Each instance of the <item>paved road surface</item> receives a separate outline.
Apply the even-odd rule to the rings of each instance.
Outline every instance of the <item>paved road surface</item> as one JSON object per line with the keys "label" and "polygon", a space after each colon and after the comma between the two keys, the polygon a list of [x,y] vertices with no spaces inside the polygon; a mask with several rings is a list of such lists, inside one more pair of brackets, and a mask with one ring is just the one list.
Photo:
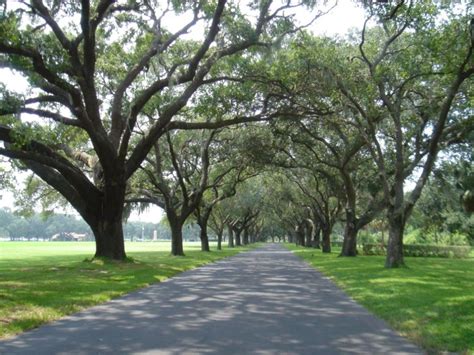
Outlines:
{"label": "paved road surface", "polygon": [[417,348],[399,336],[382,321],[369,314],[365,309],[353,301],[319,273],[281,246],[274,244],[269,244],[260,248],[185,273],[166,281],[99,306],[94,307],[6,341],[0,342],[0,354],[99,354],[103,353],[126,354],[387,354],[422,353]]}

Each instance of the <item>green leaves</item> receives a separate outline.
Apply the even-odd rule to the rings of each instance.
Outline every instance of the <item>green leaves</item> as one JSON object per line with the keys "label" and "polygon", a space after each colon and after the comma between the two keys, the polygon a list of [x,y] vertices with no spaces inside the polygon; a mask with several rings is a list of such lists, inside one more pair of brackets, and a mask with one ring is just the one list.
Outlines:
{"label": "green leaves", "polygon": [[5,15],[1,16],[0,27],[0,33],[1,43],[9,45],[16,45],[20,44],[21,38],[21,33],[19,30],[19,18],[15,14],[10,12]]}
{"label": "green leaves", "polygon": [[[9,121],[11,121],[11,115],[16,112],[22,105],[24,98],[20,95],[16,93],[12,92],[7,89],[3,83],[0,83],[0,114],[4,114],[0,116],[0,123],[6,124]],[[6,114],[8,116],[2,116]]]}

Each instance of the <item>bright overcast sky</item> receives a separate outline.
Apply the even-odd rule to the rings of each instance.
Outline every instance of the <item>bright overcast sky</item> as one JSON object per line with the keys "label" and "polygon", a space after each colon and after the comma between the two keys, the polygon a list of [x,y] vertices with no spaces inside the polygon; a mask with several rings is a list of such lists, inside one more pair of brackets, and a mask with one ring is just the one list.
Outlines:
{"label": "bright overcast sky", "polygon": [[[337,6],[332,9],[329,13],[321,17],[311,26],[311,30],[316,34],[327,35],[331,36],[345,34],[350,28],[361,28],[364,20],[364,13],[362,9],[356,5],[354,1],[348,0],[339,0]],[[135,221],[158,223],[164,213],[161,209],[153,206],[140,215],[134,212],[129,220]],[[2,82],[7,83],[15,83],[15,90],[22,91],[26,86],[26,81],[12,75],[7,69],[0,69],[0,77],[2,77]],[[0,208],[6,207],[13,208],[13,195],[7,191],[0,191]],[[336,2],[328,0],[326,6],[330,7]],[[300,16],[309,18],[311,14],[303,14]],[[302,19],[303,23],[308,20]]]}

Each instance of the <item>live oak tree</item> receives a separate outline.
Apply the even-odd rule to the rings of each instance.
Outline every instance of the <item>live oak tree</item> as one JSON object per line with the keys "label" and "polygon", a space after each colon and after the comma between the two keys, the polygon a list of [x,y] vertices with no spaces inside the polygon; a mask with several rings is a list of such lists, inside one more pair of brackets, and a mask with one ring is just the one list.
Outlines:
{"label": "live oak tree", "polygon": [[[370,222],[381,209],[381,200],[377,189],[368,189],[367,185],[376,186],[376,182],[369,180],[376,178],[375,166],[366,148],[366,142],[358,131],[347,123],[346,116],[353,114],[344,104],[337,86],[331,76],[331,72],[335,71],[343,77],[345,58],[351,54],[351,44],[324,37],[315,37],[307,33],[301,33],[274,55],[269,67],[255,75],[255,79],[265,82],[272,94],[280,99],[280,105],[289,105],[287,119],[274,122],[271,127],[273,137],[267,139],[270,143],[273,138],[273,144],[268,144],[258,158],[262,165],[275,166],[283,169],[302,168],[339,175],[336,179],[340,182],[340,190],[345,192],[345,225],[344,242],[341,256],[356,256],[356,243],[358,231]],[[299,222],[298,232],[305,230],[306,239],[311,239],[311,234],[320,235],[320,225],[308,217]]]}
{"label": "live oak tree", "polygon": [[257,222],[262,208],[263,197],[265,193],[265,189],[260,176],[256,176],[242,182],[236,186],[237,192],[234,196],[224,201],[224,204],[229,211],[231,215],[227,223],[229,231],[229,237],[233,242],[230,244],[237,246],[245,245],[250,243],[250,232]]}
{"label": "live oak tree", "polygon": [[273,169],[269,169],[262,176],[265,192],[262,197],[260,213],[252,235],[258,241],[287,241],[287,237],[294,226],[296,211],[291,208],[293,197],[288,189],[289,185],[284,183],[286,180],[280,171]]}
{"label": "live oak tree", "polygon": [[[387,267],[397,266],[402,257],[401,245],[404,226],[430,172],[438,151],[450,144],[462,141],[468,132],[472,132],[472,118],[468,114],[470,90],[468,85],[462,85],[472,74],[472,47],[469,43],[467,21],[450,13],[448,22],[438,26],[434,24],[438,14],[436,7],[401,2],[396,6],[385,5],[378,14],[380,26],[370,29],[364,28],[361,42],[357,42],[357,34],[346,40],[318,39],[304,34],[280,56],[292,59],[299,71],[287,70],[288,74],[277,82],[287,100],[299,103],[301,120],[277,127],[274,131],[281,136],[288,136],[292,139],[280,147],[290,158],[291,164],[286,164],[284,168],[299,167],[333,176],[332,182],[336,181],[334,171],[339,171],[340,189],[344,191],[346,228],[342,255],[355,255],[357,231],[372,220],[384,207],[388,209],[387,217],[391,227],[391,234]],[[416,187],[404,203],[403,184],[419,165],[423,167]],[[454,47],[454,36],[462,34],[465,45]],[[301,181],[305,174],[299,171],[292,179],[303,187]],[[310,196],[312,190],[308,188],[304,194]],[[287,66],[288,59],[282,65]]]}
{"label": "live oak tree", "polygon": [[[193,104],[181,110],[178,119],[168,125],[167,139],[162,139],[157,142],[141,167],[143,175],[134,177],[128,202],[141,202],[156,204],[165,210],[172,232],[172,255],[182,255],[182,227],[190,217],[200,226],[201,251],[209,251],[209,240],[207,232],[207,225],[212,210],[216,204],[236,194],[236,185],[256,174],[251,169],[252,164],[245,144],[253,128],[243,126],[240,122],[258,121],[278,117],[281,113],[277,110],[268,108],[269,100],[256,90],[253,83],[245,79],[242,67],[246,64],[240,62],[225,71],[233,74],[231,83],[218,84],[201,91],[198,97],[193,100]],[[199,131],[197,127],[222,127],[219,131]],[[194,117],[194,123],[187,124]],[[228,127],[229,123],[233,123],[233,127]]]}
{"label": "live oak tree", "polygon": [[210,147],[217,132],[216,130],[202,131],[182,131],[167,132],[164,137],[155,143],[153,151],[147,157],[141,167],[143,174],[141,179],[137,178],[132,190],[135,197],[129,198],[130,202],[139,202],[152,203],[164,208],[171,231],[171,255],[184,255],[182,230],[187,218],[198,208],[209,182],[210,156]]}
{"label": "live oak tree", "polygon": [[[128,181],[136,171],[156,142],[174,122],[176,115],[202,86],[219,80],[218,64],[255,46],[267,46],[295,29],[289,17],[281,14],[295,6],[291,1],[280,5],[269,1],[250,2],[244,10],[243,5],[223,0],[216,1],[162,2],[149,0],[121,2],[110,0],[70,2],[33,0],[2,8],[0,27],[0,62],[2,67],[10,69],[28,81],[28,90],[19,94],[2,85],[0,100],[0,154],[11,159],[16,159],[59,192],[85,220],[93,231],[96,242],[96,257],[125,259],[122,224],[122,217]],[[196,28],[195,33],[203,32],[196,41],[187,35]],[[187,122],[179,122],[179,127],[186,126]],[[149,114],[155,118],[150,123]]]}
{"label": "live oak tree", "polygon": [[[269,179],[272,181],[271,187],[268,188],[269,193],[265,197],[267,209],[274,216],[273,219],[281,229],[285,231],[288,237],[288,242],[297,242],[296,237],[296,230],[304,221],[304,205],[302,204],[298,195],[298,188],[293,184],[289,184],[286,177],[281,173],[275,174]],[[316,239],[317,235],[316,231],[312,234]]]}
{"label": "live oak tree", "polygon": [[[293,167],[301,168],[293,179],[298,183],[298,177],[313,173],[317,176],[329,177],[331,183],[337,185],[336,189],[342,192],[339,198],[344,202],[345,215],[343,219],[345,224],[343,244],[340,256],[355,256],[357,252],[357,237],[358,231],[374,219],[383,207],[380,190],[377,186],[377,173],[373,162],[360,135],[352,129],[346,127],[344,113],[340,108],[334,108],[341,112],[318,119],[303,119],[282,130],[277,134],[285,134],[290,136],[290,146],[284,149]],[[313,229],[316,235],[320,234],[321,224],[313,218],[306,227],[306,231]]]}
{"label": "live oak tree", "polygon": [[[226,199],[230,198],[237,193],[236,188],[238,184],[243,182],[255,175],[246,165],[245,163],[233,160],[232,162],[227,161],[221,166],[215,166],[211,167],[209,182],[200,204],[196,207],[195,214],[196,222],[200,227],[201,251],[209,251],[208,224],[214,209],[217,205]],[[222,237],[223,229],[218,222],[217,216],[214,216],[214,225],[217,231],[218,241],[218,249],[220,249]]]}
{"label": "live oak tree", "polygon": [[[353,81],[340,78],[336,79],[350,106],[357,113],[355,123],[364,137],[378,169],[387,210],[389,237],[385,267],[389,268],[403,266],[403,234],[406,222],[432,170],[438,154],[445,144],[444,133],[462,126],[461,122],[466,119],[466,90],[464,85],[474,73],[473,58],[473,44],[466,18],[449,13],[449,20],[440,25],[436,24],[440,15],[436,7],[412,2],[402,2],[395,7],[382,9],[382,13],[373,13],[369,18],[378,16],[380,26],[370,30],[364,27],[358,53],[353,61],[361,62],[365,69],[358,70]],[[414,173],[417,167],[419,172],[415,187],[407,196],[404,192],[405,180]],[[363,79],[365,88],[360,87]]]}
{"label": "live oak tree", "polygon": [[209,251],[208,224],[213,208],[224,200],[235,195],[237,185],[256,175],[260,167],[255,165],[251,156],[252,149],[248,146],[248,142],[255,139],[255,133],[266,129],[266,122],[250,123],[250,122],[277,118],[285,113],[272,105],[270,95],[260,90],[259,85],[251,80],[251,73],[257,69],[263,60],[242,61],[232,63],[234,64],[228,70],[228,75],[232,82],[221,85],[216,85],[196,99],[195,106],[187,113],[193,116],[201,115],[205,121],[209,121],[211,116],[216,117],[217,124],[228,121],[235,122],[243,120],[248,122],[241,124],[236,124],[222,129],[212,142],[210,151],[207,183],[201,199],[194,211],[194,217],[200,228],[201,251]]}
{"label": "live oak tree", "polygon": [[[217,250],[222,250],[222,243],[224,239],[224,235],[228,220],[232,217],[231,216],[221,203],[217,203],[212,210],[208,223],[209,228],[214,232],[217,237]],[[230,246],[233,247],[233,244]]]}
{"label": "live oak tree", "polygon": [[[308,169],[319,170],[328,174],[337,174],[336,180],[340,180],[340,189],[344,192],[345,210],[344,220],[345,224],[343,245],[340,256],[356,256],[357,232],[375,218],[382,206],[377,182],[376,170],[366,146],[366,142],[358,131],[347,122],[352,113],[345,105],[337,86],[332,78],[331,72],[337,72],[343,79],[347,58],[350,54],[350,45],[344,41],[338,41],[328,38],[319,38],[304,34],[299,36],[297,42],[290,50],[300,68],[297,78],[298,86],[292,85],[288,93],[305,107],[305,118],[287,128],[290,133],[292,146],[298,146],[293,151],[299,155],[291,157],[295,164]],[[299,87],[300,93],[293,94],[294,87]]]}
{"label": "live oak tree", "polygon": [[[382,207],[379,200],[373,198],[363,213],[357,215],[357,201],[351,174],[366,170],[366,164],[359,166],[356,158],[352,169],[348,164],[361,150],[365,158],[370,154],[378,176],[374,176],[372,186],[378,184],[380,188],[370,188],[372,194],[382,193],[390,231],[389,245],[386,267],[395,267],[403,264],[402,246],[404,225],[421,192],[439,151],[472,130],[472,119],[468,114],[470,90],[467,83],[473,74],[472,59],[472,20],[470,29],[468,18],[457,15],[448,8],[443,10],[447,20],[440,21],[440,9],[433,5],[404,1],[394,4],[368,6],[370,19],[377,18],[378,25],[372,28],[365,25],[360,42],[357,34],[345,40],[319,40],[306,41],[303,35],[286,54],[301,68],[302,76],[290,70],[278,83],[287,100],[297,101],[301,108],[303,129],[308,135],[297,142],[319,156],[333,155],[328,159],[318,159],[332,169],[339,169],[346,195],[346,228],[343,255],[355,255],[357,229],[370,221]],[[406,197],[402,188],[407,178],[421,171],[415,189]],[[294,165],[304,165],[306,159],[300,154],[294,161]],[[332,117],[323,117],[328,110]],[[325,129],[321,129],[322,122],[327,123]],[[334,134],[343,141],[334,140]],[[291,147],[291,156],[296,151]],[[288,128],[282,134],[291,132]]]}
{"label": "live oak tree", "polygon": [[321,248],[323,252],[327,253],[331,252],[331,244],[330,239],[333,228],[335,224],[339,219],[344,203],[344,196],[340,188],[337,177],[324,171],[316,172],[317,171],[297,169],[299,170],[293,170],[288,173],[289,180],[295,184],[302,191],[302,202],[308,210],[311,223],[305,227],[313,229],[317,228],[321,230],[322,238]]}
{"label": "live oak tree", "polygon": [[216,204],[236,194],[236,185],[250,177],[246,163],[238,159],[238,154],[229,140],[232,136],[225,136],[224,132],[212,131],[194,131],[182,131],[168,132],[165,139],[160,140],[142,165],[142,180],[136,175],[132,196],[126,200],[133,202],[143,202],[157,205],[165,210],[172,236],[172,255],[184,255],[182,229],[188,218],[194,219],[200,228],[201,251],[209,251],[209,241],[207,231],[208,220]]}

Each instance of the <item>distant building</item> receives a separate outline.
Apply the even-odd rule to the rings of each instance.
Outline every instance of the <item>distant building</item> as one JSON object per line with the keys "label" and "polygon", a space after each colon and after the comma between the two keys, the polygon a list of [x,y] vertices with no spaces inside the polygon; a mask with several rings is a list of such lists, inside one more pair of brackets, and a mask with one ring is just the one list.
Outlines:
{"label": "distant building", "polygon": [[76,233],[72,232],[74,233],[60,233],[56,234],[51,237],[51,241],[84,241],[88,240],[88,236],[86,234],[82,234]]}

